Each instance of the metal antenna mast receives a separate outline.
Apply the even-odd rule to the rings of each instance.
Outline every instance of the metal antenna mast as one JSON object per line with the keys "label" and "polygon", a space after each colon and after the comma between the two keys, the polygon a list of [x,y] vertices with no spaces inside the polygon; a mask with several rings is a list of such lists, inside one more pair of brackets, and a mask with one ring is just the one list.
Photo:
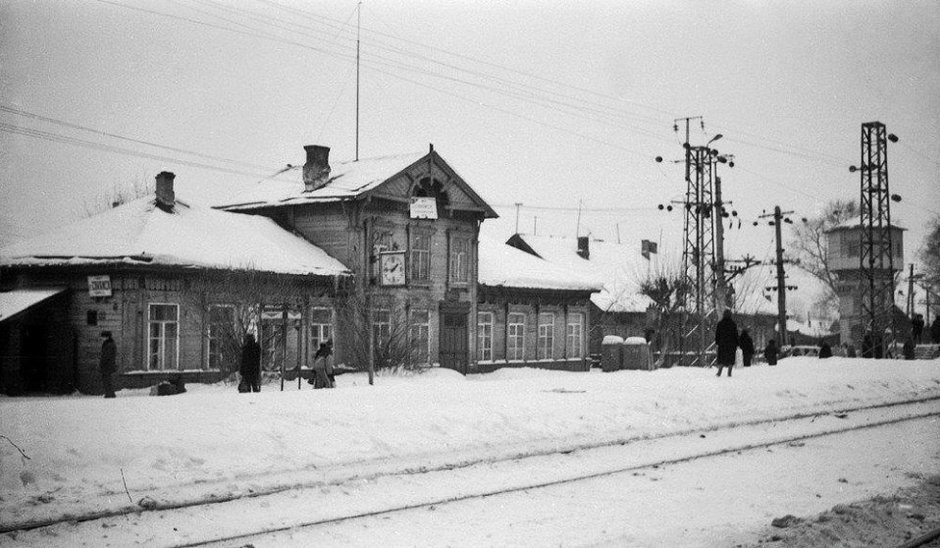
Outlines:
{"label": "metal antenna mast", "polygon": [[[887,135],[885,125],[880,122],[868,122],[861,125],[861,153],[860,164],[857,169],[860,173],[860,220],[862,236],[860,259],[862,317],[868,319],[873,345],[889,349],[893,348],[895,329],[893,313],[894,299],[894,270],[890,207],[891,196],[889,192],[887,162],[887,141],[897,142],[897,136]],[[883,356],[884,352],[875,351],[875,356]]]}
{"label": "metal antenna mast", "polygon": [[359,157],[359,113],[360,91],[360,42],[361,20],[361,8],[362,2],[360,1],[357,6],[357,29],[356,72],[356,128],[355,151],[355,161],[358,161]]}

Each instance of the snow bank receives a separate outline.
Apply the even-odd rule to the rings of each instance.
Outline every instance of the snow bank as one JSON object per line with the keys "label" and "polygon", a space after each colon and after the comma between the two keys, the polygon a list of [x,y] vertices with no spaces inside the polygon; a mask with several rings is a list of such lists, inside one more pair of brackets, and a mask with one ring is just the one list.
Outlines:
{"label": "snow bank", "polygon": [[466,377],[439,367],[425,374],[394,377],[378,376],[374,387],[360,374],[341,375],[336,390],[297,390],[295,384],[280,393],[275,385],[266,385],[260,394],[238,394],[233,386],[198,387],[182,395],[167,397],[124,397],[2,398],[0,403],[0,445],[0,523],[19,523],[91,511],[105,511],[130,505],[123,481],[135,502],[147,494],[162,502],[173,497],[188,500],[217,493],[268,489],[288,472],[308,483],[322,477],[323,471],[346,467],[353,473],[367,464],[437,466],[473,458],[496,458],[584,443],[591,444],[838,408],[940,396],[940,361],[787,358],[776,367],[763,366],[737,370],[734,377],[715,378],[713,370],[678,368],[650,372],[580,373],[507,368],[488,375]]}

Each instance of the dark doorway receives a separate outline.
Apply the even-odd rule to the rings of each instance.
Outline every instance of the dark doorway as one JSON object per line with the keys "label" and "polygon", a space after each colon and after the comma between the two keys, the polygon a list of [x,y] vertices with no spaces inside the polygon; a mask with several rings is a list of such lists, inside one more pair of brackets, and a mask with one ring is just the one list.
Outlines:
{"label": "dark doorway", "polygon": [[22,334],[21,365],[21,376],[25,392],[43,392],[48,390],[47,381],[47,328],[43,325],[24,325]]}
{"label": "dark doorway", "polygon": [[468,313],[452,313],[442,312],[440,319],[441,328],[440,333],[440,363],[442,367],[446,367],[466,374],[468,362]]}

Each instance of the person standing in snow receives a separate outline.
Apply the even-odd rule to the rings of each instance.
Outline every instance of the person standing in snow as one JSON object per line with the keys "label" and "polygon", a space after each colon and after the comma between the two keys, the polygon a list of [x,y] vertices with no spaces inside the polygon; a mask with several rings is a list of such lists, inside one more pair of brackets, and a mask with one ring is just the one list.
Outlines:
{"label": "person standing in snow", "polygon": [[755,352],[754,344],[752,339],[749,334],[748,330],[746,328],[741,331],[738,344],[742,351],[743,365],[745,367],[751,366],[752,359]]}
{"label": "person standing in snow", "polygon": [[819,359],[824,359],[832,357],[832,352],[831,345],[827,341],[823,340],[820,344],[820,349],[818,355]]}
{"label": "person standing in snow", "polygon": [[103,340],[100,357],[100,372],[105,393],[104,398],[116,398],[113,383],[113,375],[116,370],[116,355],[117,351],[115,342],[110,331],[104,331],[100,334],[105,340]]}
{"label": "person standing in snow", "polygon": [[716,326],[715,339],[717,350],[718,375],[720,378],[723,367],[728,367],[728,376],[731,377],[732,369],[734,364],[736,351],[738,346],[738,333],[736,324],[732,318],[732,314],[730,309],[724,309],[723,317]]}
{"label": "person standing in snow", "polygon": [[326,343],[321,343],[314,356],[314,378],[309,381],[313,385],[315,389],[327,388],[331,388],[332,384],[329,376],[332,372],[332,352],[330,346]]}
{"label": "person standing in snow", "polygon": [[772,366],[776,365],[777,363],[778,348],[775,339],[771,339],[766,346],[764,350],[764,357],[767,363]]}
{"label": "person standing in snow", "polygon": [[934,321],[931,326],[930,331],[931,339],[934,344],[940,344],[940,315]]}
{"label": "person standing in snow", "polygon": [[255,340],[253,335],[249,333],[245,337],[245,341],[242,350],[240,373],[243,381],[250,392],[260,392],[261,364],[261,348]]}
{"label": "person standing in snow", "polygon": [[915,344],[913,338],[908,338],[904,344],[902,350],[904,360],[915,360]]}
{"label": "person standing in snow", "polygon": [[925,324],[922,314],[915,314],[915,315],[911,322],[912,326],[912,337],[915,344],[921,343],[921,339],[923,331]]}

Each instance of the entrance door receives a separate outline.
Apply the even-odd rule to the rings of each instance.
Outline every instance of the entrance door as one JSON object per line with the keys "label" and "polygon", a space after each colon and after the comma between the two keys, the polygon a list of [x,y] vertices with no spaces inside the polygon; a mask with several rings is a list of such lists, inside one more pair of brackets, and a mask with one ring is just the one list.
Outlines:
{"label": "entrance door", "polygon": [[28,325],[22,330],[21,374],[25,390],[29,392],[42,392],[47,391],[46,351],[47,333],[44,325]]}
{"label": "entrance door", "polygon": [[466,374],[468,362],[468,313],[452,313],[442,312],[440,319],[440,363],[442,367],[447,367]]}

